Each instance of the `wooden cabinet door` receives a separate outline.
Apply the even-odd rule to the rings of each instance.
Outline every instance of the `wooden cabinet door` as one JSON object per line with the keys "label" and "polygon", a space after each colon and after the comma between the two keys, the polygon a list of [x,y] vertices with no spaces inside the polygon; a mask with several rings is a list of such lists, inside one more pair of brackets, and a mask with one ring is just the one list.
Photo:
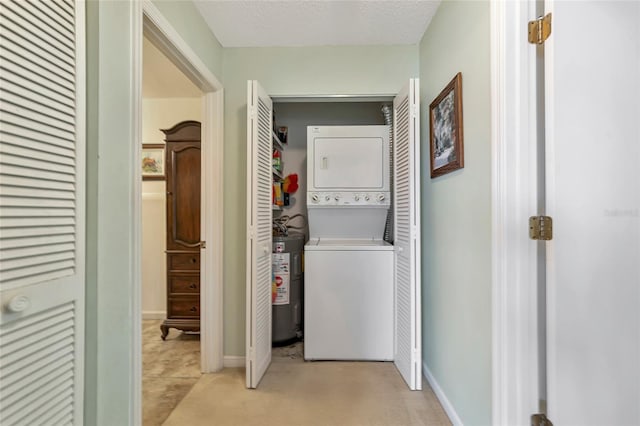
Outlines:
{"label": "wooden cabinet door", "polygon": [[167,250],[188,250],[199,249],[201,238],[200,232],[201,186],[200,170],[201,156],[200,141],[168,141],[166,146],[167,206]]}

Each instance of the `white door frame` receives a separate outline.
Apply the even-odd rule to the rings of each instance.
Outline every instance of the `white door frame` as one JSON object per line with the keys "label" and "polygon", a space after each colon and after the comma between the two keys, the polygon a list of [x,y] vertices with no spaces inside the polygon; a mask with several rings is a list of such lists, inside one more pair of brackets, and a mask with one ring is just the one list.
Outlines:
{"label": "white door frame", "polygon": [[535,71],[536,47],[527,42],[527,22],[535,17],[535,0],[509,1],[490,2],[492,153],[492,415],[494,425],[530,425],[530,416],[538,411],[538,341],[537,318],[537,243],[528,238],[528,217],[537,214],[536,119],[536,86]]}
{"label": "white door frame", "polygon": [[[202,144],[201,227],[207,246],[201,253],[201,372],[208,373],[217,371],[223,368],[223,208],[223,86],[219,80],[208,68],[150,0],[134,2],[133,43],[132,109],[135,113],[133,131],[133,141],[142,141],[142,109],[142,48],[143,34],[187,76],[202,92]],[[141,210],[139,153],[135,152],[130,166],[133,170],[132,175],[137,177],[134,183],[134,209],[133,226],[134,232],[133,263],[135,287],[131,289],[130,297],[135,327],[133,346],[134,373],[133,382],[134,400],[133,407],[136,418],[140,421],[141,405],[141,338],[140,321],[142,317],[141,300],[141,243]]]}

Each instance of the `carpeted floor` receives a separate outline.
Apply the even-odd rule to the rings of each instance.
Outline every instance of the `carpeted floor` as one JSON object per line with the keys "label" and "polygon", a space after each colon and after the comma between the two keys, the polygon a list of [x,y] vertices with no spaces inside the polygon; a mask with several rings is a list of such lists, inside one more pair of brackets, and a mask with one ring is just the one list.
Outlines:
{"label": "carpeted floor", "polygon": [[143,391],[143,426],[158,426],[162,424],[172,411],[196,383],[201,376],[200,369],[200,343],[199,334],[186,334],[171,328],[165,342],[161,338],[160,328],[161,320],[144,320],[142,325],[143,331],[143,375],[142,379]]}
{"label": "carpeted floor", "polygon": [[287,347],[274,349],[272,353],[273,362],[256,390],[245,389],[245,374],[243,368],[226,368],[221,373],[203,375],[198,382],[167,419],[165,426],[253,425],[268,426],[299,426],[400,425],[404,426],[421,425],[451,425],[448,418],[428,384],[423,380],[424,391],[409,391],[393,364],[386,362],[304,362],[302,358],[302,344],[298,343]]}

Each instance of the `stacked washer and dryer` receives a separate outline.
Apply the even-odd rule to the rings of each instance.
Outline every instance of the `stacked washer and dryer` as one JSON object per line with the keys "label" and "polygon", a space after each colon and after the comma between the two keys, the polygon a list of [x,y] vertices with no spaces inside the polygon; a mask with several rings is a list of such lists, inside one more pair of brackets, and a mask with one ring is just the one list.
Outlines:
{"label": "stacked washer and dryer", "polygon": [[307,196],[309,239],[305,247],[304,337],[304,358],[308,360],[393,360],[393,340],[394,254],[392,245],[383,240],[385,225],[390,205],[389,126],[309,126],[307,130]]}

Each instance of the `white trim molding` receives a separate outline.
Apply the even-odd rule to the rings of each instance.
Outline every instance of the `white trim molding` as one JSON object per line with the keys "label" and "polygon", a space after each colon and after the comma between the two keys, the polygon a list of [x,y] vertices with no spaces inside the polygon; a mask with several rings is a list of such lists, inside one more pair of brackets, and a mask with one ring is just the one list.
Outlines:
{"label": "white trim molding", "polygon": [[[203,317],[201,323],[201,370],[205,373],[220,370],[223,365],[223,323],[222,282],[223,272],[222,249],[223,210],[221,205],[223,185],[222,165],[223,159],[223,87],[220,82],[150,0],[131,2],[133,20],[131,24],[132,38],[132,82],[130,103],[133,111],[132,146],[131,162],[132,176],[139,177],[132,182],[132,191],[135,201],[132,209],[133,229],[130,245],[133,253],[133,282],[138,283],[131,289],[130,300],[133,318],[142,318],[141,295],[141,248],[141,197],[139,160],[141,144],[142,112],[142,46],[143,34],[167,56],[203,93],[202,144],[205,148],[202,161],[203,177],[203,226],[202,231],[208,246],[203,252],[201,284],[201,309]],[[133,335],[132,351],[133,374],[129,386],[133,393],[132,410],[129,424],[141,424],[141,325],[138,319]]]}
{"label": "white trim molding", "polygon": [[246,365],[246,360],[244,356],[224,356],[224,368],[244,368]]}
{"label": "white trim molding", "polygon": [[134,201],[131,205],[130,217],[132,218],[131,231],[129,244],[133,259],[131,273],[131,282],[137,284],[132,286],[129,301],[133,314],[133,332],[131,338],[131,358],[133,363],[129,386],[132,392],[130,419],[132,425],[142,424],[142,324],[141,320],[142,292],[142,191],[141,184],[142,178],[140,165],[141,157],[142,125],[142,26],[143,9],[138,2],[131,2],[132,19],[130,23],[130,29],[132,36],[131,82],[130,97],[131,113],[133,117],[132,122],[130,144],[131,155],[129,165],[132,170],[133,179],[130,190]]}
{"label": "white trim molding", "polygon": [[537,202],[537,139],[535,102],[536,98],[536,47],[527,43],[527,22],[535,16],[535,0],[513,1],[498,0],[490,3],[492,151],[492,351],[492,425],[524,425],[530,423],[530,416],[538,408],[537,271],[536,243],[528,239],[528,217],[536,214]]}
{"label": "white trim molding", "polygon": [[212,73],[186,42],[150,0],[143,0],[144,22],[144,35],[168,58],[199,88],[204,92],[215,92],[223,88],[223,86],[216,76]]}
{"label": "white trim molding", "polygon": [[142,319],[145,320],[162,320],[166,318],[166,311],[142,311]]}
{"label": "white trim molding", "polygon": [[[223,275],[222,249],[223,211],[222,203],[223,195],[223,87],[218,78],[214,75],[150,0],[142,0],[142,30],[135,34],[141,41],[143,34],[157,47],[198,87],[203,91],[202,150],[202,217],[201,227],[203,238],[207,243],[207,248],[202,250],[201,276],[201,372],[208,373],[220,370],[223,365],[223,303],[222,299]],[[141,55],[137,55],[137,64],[141,64]]]}
{"label": "white trim molding", "polygon": [[455,410],[452,403],[448,399],[446,395],[430,371],[428,367],[424,361],[422,365],[423,369],[423,374],[439,401],[452,424],[455,426],[462,426],[463,422],[462,421]]}
{"label": "white trim molding", "polygon": [[[203,97],[203,115],[204,119],[202,125],[202,162],[205,166],[202,170],[202,204],[201,225],[203,240],[207,242],[206,248],[201,251],[203,283],[201,287],[200,303],[205,308],[201,310],[201,371],[205,373],[218,371],[223,368],[223,211],[223,120],[223,88],[213,92],[206,93]],[[215,117],[216,122],[212,123],[210,117]]]}

